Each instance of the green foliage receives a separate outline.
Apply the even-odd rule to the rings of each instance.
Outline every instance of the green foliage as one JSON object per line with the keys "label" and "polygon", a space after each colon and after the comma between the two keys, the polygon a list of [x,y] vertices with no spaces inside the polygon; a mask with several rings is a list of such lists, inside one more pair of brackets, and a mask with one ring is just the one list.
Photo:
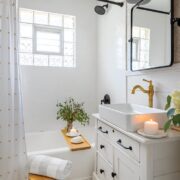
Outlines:
{"label": "green foliage", "polygon": [[167,104],[166,102],[165,110],[168,110],[170,108],[171,104],[172,97],[169,95],[167,97]]}
{"label": "green foliage", "polygon": [[177,115],[174,115],[172,120],[174,125],[177,126],[175,125],[180,125],[180,114],[175,114]]}
{"label": "green foliage", "polygon": [[168,120],[165,124],[164,127],[164,131],[167,132],[167,131],[170,127],[172,122],[172,120]]}
{"label": "green foliage", "polygon": [[87,113],[85,111],[83,107],[84,105],[84,103],[80,103],[74,102],[76,101],[72,98],[69,98],[68,100],[63,103],[58,103],[56,106],[59,108],[57,112],[57,120],[61,119],[68,122],[73,123],[74,121],[78,121],[79,122],[83,125],[84,125],[89,122],[89,117]]}
{"label": "green foliage", "polygon": [[172,123],[174,126],[180,125],[180,114],[175,114],[175,108],[170,108],[171,106],[172,97],[170,96],[167,97],[167,102],[165,108],[165,110],[168,110],[167,115],[169,120],[165,123],[164,128],[165,133],[171,126]]}
{"label": "green foliage", "polygon": [[167,115],[169,119],[171,119],[175,113],[175,109],[173,108],[172,108],[168,110]]}

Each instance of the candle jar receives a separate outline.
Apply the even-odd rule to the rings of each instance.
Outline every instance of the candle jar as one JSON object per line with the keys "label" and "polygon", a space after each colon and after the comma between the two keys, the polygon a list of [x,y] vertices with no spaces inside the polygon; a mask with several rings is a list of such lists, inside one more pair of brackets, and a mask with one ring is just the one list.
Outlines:
{"label": "candle jar", "polygon": [[144,132],[147,134],[152,135],[156,135],[158,133],[159,129],[159,124],[156,122],[152,120],[148,121],[147,120],[144,124]]}

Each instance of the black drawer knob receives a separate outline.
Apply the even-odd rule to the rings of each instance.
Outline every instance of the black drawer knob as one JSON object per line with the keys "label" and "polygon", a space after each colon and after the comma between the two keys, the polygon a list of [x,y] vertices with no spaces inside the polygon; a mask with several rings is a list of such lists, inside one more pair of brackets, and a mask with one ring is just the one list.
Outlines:
{"label": "black drawer knob", "polygon": [[106,147],[104,145],[100,145],[100,149],[102,149]]}
{"label": "black drawer knob", "polygon": [[111,175],[113,178],[117,175],[116,173],[112,172]]}
{"label": "black drawer knob", "polygon": [[101,174],[105,172],[104,171],[103,169],[100,169],[100,172]]}

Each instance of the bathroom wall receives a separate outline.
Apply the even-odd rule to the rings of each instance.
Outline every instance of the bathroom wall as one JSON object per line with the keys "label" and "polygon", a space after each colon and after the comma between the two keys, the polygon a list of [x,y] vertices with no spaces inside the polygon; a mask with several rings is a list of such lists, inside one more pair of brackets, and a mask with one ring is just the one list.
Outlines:
{"label": "bathroom wall", "polygon": [[[145,105],[148,105],[148,98],[146,94],[142,94],[141,92],[137,92],[135,95],[131,95],[131,90],[135,84],[140,84],[147,88],[148,84],[142,81],[143,78],[152,80],[155,86],[154,107],[163,108],[166,100],[166,96],[174,90],[176,89],[180,89],[180,62],[180,42],[180,27],[175,27],[175,63],[173,67],[154,70],[150,70],[141,72],[129,72],[129,45],[128,41],[129,37],[130,19],[130,8],[128,4],[127,7],[120,8],[114,6],[110,9],[108,14],[105,16],[98,17],[98,82],[98,98],[100,99],[105,92],[109,92],[112,97],[112,103],[123,102],[133,103]],[[180,16],[180,0],[175,0],[175,18]],[[119,54],[118,51],[124,50],[124,46],[128,53],[121,58],[115,55]],[[121,38],[123,42],[122,49],[118,46]],[[127,30],[127,35],[121,34],[126,30],[124,26],[126,26]],[[115,63],[118,62],[122,66],[119,66]],[[115,30],[119,28],[119,33]]]}
{"label": "bathroom wall", "polygon": [[97,82],[98,90],[98,101],[102,100],[103,95],[107,93],[111,96],[111,100],[113,103],[124,102],[126,101],[126,80],[125,76],[126,60],[125,62],[126,56],[126,6],[121,8],[114,5],[110,5],[107,13],[102,16],[98,16],[98,29],[97,33],[98,41],[97,55],[98,63],[97,65],[98,69],[98,84]]}
{"label": "bathroom wall", "polygon": [[[93,10],[97,2],[94,0],[35,0],[20,0],[20,6],[22,7],[58,13],[71,14],[77,16],[77,67],[73,69],[69,68],[57,68],[39,67],[21,66],[22,77],[24,112],[26,132],[59,129],[65,124],[56,120],[56,109],[55,105],[57,100],[61,101],[70,96],[75,97],[77,100],[84,101],[89,114],[97,112],[97,105],[106,93],[110,94],[112,103],[122,103],[127,102],[148,105],[147,95],[143,94],[139,92],[135,95],[131,95],[130,91],[134,85],[141,84],[147,88],[147,83],[142,82],[142,78],[152,79],[155,86],[155,107],[162,108],[164,107],[166,96],[175,89],[180,89],[180,81],[178,77],[180,77],[180,54],[180,28],[175,25],[175,60],[176,64],[173,67],[141,72],[130,72],[128,69],[129,45],[128,41],[129,37],[129,10],[127,5],[121,8],[111,4],[107,14],[102,16],[96,16]],[[180,4],[179,0],[175,0],[175,16],[180,17]]]}
{"label": "bathroom wall", "polygon": [[79,101],[85,102],[85,107],[89,114],[91,114],[97,111],[96,82],[96,16],[93,12],[95,4],[95,0],[25,0],[20,0],[20,7],[28,8],[32,9],[65,14],[75,15],[77,22],[77,34],[76,32],[77,47],[76,68],[65,68],[43,67],[23,66],[21,67],[22,77],[22,86],[24,110],[25,126],[27,132],[48,130],[59,129],[64,126],[64,123],[56,120],[56,106],[57,100],[64,101],[68,97],[73,97]]}

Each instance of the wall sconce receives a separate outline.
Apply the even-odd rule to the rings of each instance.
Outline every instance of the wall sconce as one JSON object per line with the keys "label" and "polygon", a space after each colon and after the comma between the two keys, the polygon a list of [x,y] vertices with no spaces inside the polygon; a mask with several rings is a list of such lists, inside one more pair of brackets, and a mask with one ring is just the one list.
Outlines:
{"label": "wall sconce", "polygon": [[173,18],[172,21],[173,24],[177,23],[178,26],[180,26],[180,18]]}

